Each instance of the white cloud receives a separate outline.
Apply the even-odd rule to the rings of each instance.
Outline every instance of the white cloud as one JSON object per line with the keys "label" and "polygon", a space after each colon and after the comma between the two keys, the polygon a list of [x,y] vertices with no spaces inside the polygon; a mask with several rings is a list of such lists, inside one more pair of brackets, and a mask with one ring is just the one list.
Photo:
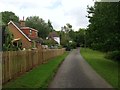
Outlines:
{"label": "white cloud", "polygon": [[36,15],[42,18],[47,21],[49,19],[51,20],[53,25],[55,29],[60,30],[62,26],[66,24],[67,23],[68,23],[72,24],[74,29],[83,28],[83,27],[87,27],[88,23],[88,19],[85,17],[87,14],[87,5],[93,5],[93,0],[1,0],[0,5],[1,6],[0,11],[11,11],[13,12],[22,19],[23,16],[25,16],[25,18],[29,16],[33,16]]}

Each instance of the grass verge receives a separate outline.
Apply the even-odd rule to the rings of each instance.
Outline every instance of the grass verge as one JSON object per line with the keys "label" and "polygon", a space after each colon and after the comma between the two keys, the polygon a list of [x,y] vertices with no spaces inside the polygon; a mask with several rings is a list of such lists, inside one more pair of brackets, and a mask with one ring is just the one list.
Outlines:
{"label": "grass verge", "polygon": [[60,64],[68,54],[66,51],[64,54],[48,61],[48,63],[44,64],[41,65],[35,68],[31,71],[18,78],[15,80],[9,82],[5,85],[3,87],[4,89],[11,88],[45,88],[49,85],[48,84],[54,75],[56,70],[58,69],[58,67]]}
{"label": "grass verge", "polygon": [[81,48],[80,53],[81,51],[81,54],[84,58],[91,66],[95,71],[99,74],[109,83],[115,88],[118,88],[118,62],[115,62],[111,60],[109,60],[103,57],[106,56],[104,55],[106,54],[98,51],[95,51],[87,48],[85,49],[86,48]]}

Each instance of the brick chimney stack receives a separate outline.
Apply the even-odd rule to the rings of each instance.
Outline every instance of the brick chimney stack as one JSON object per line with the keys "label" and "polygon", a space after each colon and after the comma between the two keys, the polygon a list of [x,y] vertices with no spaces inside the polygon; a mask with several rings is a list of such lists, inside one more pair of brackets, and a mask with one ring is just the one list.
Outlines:
{"label": "brick chimney stack", "polygon": [[20,20],[20,25],[21,27],[25,27],[25,24],[24,17],[23,15],[23,20]]}
{"label": "brick chimney stack", "polygon": [[23,22],[24,20],[24,15],[23,17]]}

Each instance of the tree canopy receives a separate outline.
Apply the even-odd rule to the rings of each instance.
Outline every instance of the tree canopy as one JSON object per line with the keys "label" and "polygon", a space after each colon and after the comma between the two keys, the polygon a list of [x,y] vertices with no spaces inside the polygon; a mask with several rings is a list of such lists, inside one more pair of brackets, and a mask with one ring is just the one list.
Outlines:
{"label": "tree canopy", "polygon": [[11,20],[15,22],[19,22],[19,17],[15,15],[16,14],[10,11],[3,11],[5,12],[0,12],[0,13],[2,16],[2,24],[5,23],[3,24],[7,25],[7,23]]}
{"label": "tree canopy", "polygon": [[28,26],[34,28],[38,30],[38,34],[40,38],[41,37],[44,39],[48,36],[49,32],[53,31],[54,30],[50,20],[49,19],[47,24],[42,18],[39,18],[39,16],[29,16],[31,17],[27,17],[26,22],[26,26]]}
{"label": "tree canopy", "polygon": [[15,22],[19,22],[19,17],[15,15],[15,13],[8,11],[3,11],[5,12],[0,12],[0,16],[2,16],[2,20],[0,20],[0,25],[3,25],[1,26],[2,28],[2,50],[4,51],[15,50],[16,50],[20,47],[17,47],[13,46],[11,41],[12,41],[14,37],[13,37],[12,33],[8,30],[7,25],[10,20],[14,21]]}
{"label": "tree canopy", "polygon": [[61,35],[61,46],[62,44],[65,48],[66,47],[70,44],[69,41],[72,41],[71,46],[73,48],[79,47],[80,46],[84,46],[85,42],[85,35],[86,29],[84,29],[80,28],[78,31],[74,31],[72,28],[72,25],[68,23],[62,27],[61,28],[60,37]]}
{"label": "tree canopy", "polygon": [[118,20],[119,14],[118,15],[119,7],[118,9],[119,5],[119,3],[118,2],[114,3],[110,2],[96,2],[94,6],[95,7],[88,7],[88,14],[89,14],[88,16],[90,24],[89,24],[87,32],[87,45],[92,48],[95,49],[103,51],[109,51],[120,50],[120,31],[118,27],[119,25]]}

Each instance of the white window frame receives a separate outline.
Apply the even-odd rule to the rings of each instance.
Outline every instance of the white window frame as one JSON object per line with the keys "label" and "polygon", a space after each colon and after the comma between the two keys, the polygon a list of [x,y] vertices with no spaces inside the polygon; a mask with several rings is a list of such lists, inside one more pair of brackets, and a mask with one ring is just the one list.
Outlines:
{"label": "white window frame", "polygon": [[30,28],[30,36],[32,34],[32,30]]}

